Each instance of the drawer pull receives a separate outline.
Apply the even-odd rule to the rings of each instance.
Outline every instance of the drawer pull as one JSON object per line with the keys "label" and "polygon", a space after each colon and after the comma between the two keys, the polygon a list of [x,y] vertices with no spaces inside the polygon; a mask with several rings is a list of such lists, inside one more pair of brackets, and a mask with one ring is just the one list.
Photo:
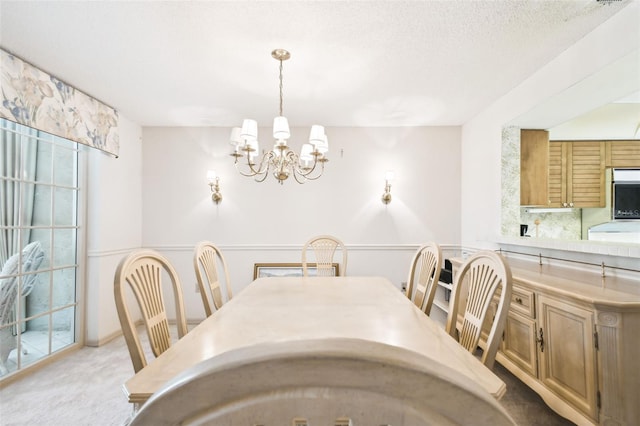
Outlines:
{"label": "drawer pull", "polygon": [[516,297],[515,300],[518,304],[522,304],[523,302],[522,298],[518,297]]}

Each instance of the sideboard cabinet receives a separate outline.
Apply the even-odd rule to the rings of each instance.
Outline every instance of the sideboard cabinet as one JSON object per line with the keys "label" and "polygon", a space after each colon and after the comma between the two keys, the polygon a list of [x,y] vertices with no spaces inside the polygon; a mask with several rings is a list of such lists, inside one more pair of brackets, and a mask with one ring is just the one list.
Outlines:
{"label": "sideboard cabinet", "polygon": [[[640,355],[640,279],[628,278],[603,277],[598,272],[555,266],[508,257],[513,277],[513,292],[502,344],[496,360],[541,396],[554,411],[579,425],[640,425],[640,405],[637,398],[640,393],[640,370],[637,366]],[[455,260],[454,267],[459,266],[461,261]]]}
{"label": "sideboard cabinet", "polygon": [[[596,379],[597,373],[594,314],[592,310],[566,299],[539,294],[518,285],[519,291],[530,293],[537,306],[534,317],[524,316],[511,310],[505,330],[499,362],[511,370],[515,367],[528,375],[524,383],[540,385],[551,394],[546,399],[559,399],[562,405],[568,404],[595,423],[598,415],[598,393]],[[561,414],[576,420],[574,416],[561,412]],[[563,407],[555,407],[551,406],[558,411],[563,411]],[[512,300],[515,309],[518,303]]]}

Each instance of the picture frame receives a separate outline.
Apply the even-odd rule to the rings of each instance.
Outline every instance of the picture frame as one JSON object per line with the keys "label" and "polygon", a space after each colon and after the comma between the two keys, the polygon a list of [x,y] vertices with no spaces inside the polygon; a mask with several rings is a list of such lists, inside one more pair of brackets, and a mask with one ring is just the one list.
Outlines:
{"label": "picture frame", "polygon": [[[303,276],[302,263],[254,263],[254,279],[266,277],[299,277]],[[309,276],[317,276],[317,263],[308,263],[307,268],[309,272]],[[339,263],[332,263],[334,276],[339,276]]]}

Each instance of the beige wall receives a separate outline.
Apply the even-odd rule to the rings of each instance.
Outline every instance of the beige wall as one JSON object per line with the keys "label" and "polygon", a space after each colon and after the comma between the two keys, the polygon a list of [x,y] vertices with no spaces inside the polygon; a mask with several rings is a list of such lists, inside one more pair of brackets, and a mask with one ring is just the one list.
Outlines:
{"label": "beige wall", "polygon": [[[312,235],[326,233],[335,234],[350,244],[383,244],[416,243],[433,239],[445,243],[459,243],[460,129],[456,127],[419,128],[329,128],[330,149],[326,172],[319,180],[300,185],[291,179],[280,185],[271,175],[263,184],[238,174],[229,155],[229,128],[144,128],[143,133],[143,243],[147,246],[191,244],[208,237],[220,244],[301,244]],[[207,169],[215,169],[221,177],[222,203],[217,206],[211,202],[206,176]],[[393,201],[385,207],[380,200],[384,186],[384,172],[390,169],[395,170],[396,178],[392,186]],[[308,129],[294,129],[293,145],[307,137]],[[262,139],[271,140],[267,129],[261,129]]]}
{"label": "beige wall", "polygon": [[[319,180],[300,185],[292,180],[280,185],[271,175],[263,184],[238,174],[229,155],[229,128],[143,128],[143,207],[142,238],[144,246],[161,250],[175,263],[186,289],[187,315],[192,318],[200,316],[202,303],[195,291],[195,279],[191,259],[194,243],[205,239],[213,241],[225,251],[235,293],[251,282],[254,262],[300,262],[300,247],[311,236],[319,234],[335,234],[349,246],[348,273],[358,275],[384,275],[399,287],[406,278],[410,258],[418,244],[428,241],[436,241],[442,244],[458,244],[460,239],[460,127],[385,128],[326,128],[331,147],[325,173]],[[207,169],[215,169],[221,177],[222,202],[217,206],[212,203],[206,177]],[[390,169],[395,170],[396,178],[392,186],[393,201],[386,207],[380,200],[384,186],[384,172]],[[297,149],[308,135],[308,128],[294,128],[291,145]],[[271,140],[269,129],[260,129],[263,141]]]}

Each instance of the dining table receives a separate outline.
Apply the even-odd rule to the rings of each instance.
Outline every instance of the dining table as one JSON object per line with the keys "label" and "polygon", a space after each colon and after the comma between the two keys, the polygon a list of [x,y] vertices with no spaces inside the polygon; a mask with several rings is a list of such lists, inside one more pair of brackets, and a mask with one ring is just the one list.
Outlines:
{"label": "dining table", "polygon": [[426,362],[444,366],[443,370],[452,369],[477,385],[496,399],[500,399],[506,391],[505,383],[454,339],[446,333],[442,324],[432,320],[385,277],[350,276],[342,277],[259,277],[194,328],[123,384],[129,402],[141,406],[163,385],[184,371],[202,362],[237,349],[271,342],[292,342],[316,339],[354,338],[403,348],[420,354]]}

